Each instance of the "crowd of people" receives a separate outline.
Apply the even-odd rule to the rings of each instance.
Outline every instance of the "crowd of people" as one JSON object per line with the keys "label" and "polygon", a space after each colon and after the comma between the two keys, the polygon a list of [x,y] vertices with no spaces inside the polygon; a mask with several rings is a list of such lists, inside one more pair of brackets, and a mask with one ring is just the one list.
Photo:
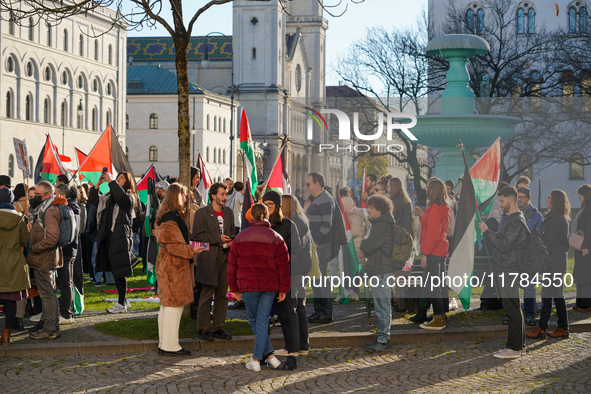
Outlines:
{"label": "crowd of people", "polygon": [[[113,314],[126,313],[131,306],[126,299],[128,279],[139,262],[154,261],[160,305],[158,317],[159,355],[182,356],[191,354],[179,344],[179,325],[185,306],[197,321],[198,338],[205,341],[233,339],[225,327],[230,292],[237,299],[232,308],[244,307],[255,337],[253,356],[245,368],[259,372],[262,365],[289,370],[297,369],[297,357],[309,352],[308,325],[333,323],[333,299],[330,286],[312,285],[314,313],[307,317],[304,278],[316,269],[322,277],[339,275],[338,248],[335,241],[341,205],[350,226],[356,254],[365,274],[378,279],[370,287],[378,324],[377,339],[364,345],[368,352],[384,351],[389,347],[393,294],[387,280],[412,266],[416,257],[425,277],[439,277],[446,273],[461,187],[450,180],[428,179],[425,207],[414,206],[402,180],[390,176],[379,180],[373,173],[367,176],[367,189],[359,194],[347,187],[337,191],[336,199],[321,173],[310,173],[306,179],[306,197],[299,188],[292,195],[266,189],[263,181],[258,185],[253,206],[244,214],[245,186],[230,179],[212,184],[205,199],[198,190],[201,176],[198,168],[192,168],[190,188],[173,180],[156,182],[157,209],[147,230],[143,223],[149,210],[139,200],[132,174],[121,172],[114,178],[105,171],[96,185],[70,186],[67,176],[59,175],[55,185],[43,180],[29,190],[23,183],[12,188],[9,176],[0,177],[0,295],[6,317],[0,343],[8,347],[12,329],[23,330],[23,318],[27,312],[36,324],[28,330],[32,339],[58,339],[61,325],[74,322],[76,292],[83,292],[83,274],[88,273],[94,286],[115,285],[119,298],[106,312]],[[530,236],[539,236],[550,257],[545,271],[562,277],[567,271],[567,254],[571,246],[575,249],[574,281],[577,286],[576,310],[591,312],[591,237],[583,237],[591,226],[591,186],[583,185],[577,190],[582,204],[569,230],[571,207],[565,191],[553,190],[546,200],[547,212],[543,215],[530,201],[529,179],[521,177],[515,186],[501,185],[489,215],[479,225],[491,256],[498,294],[506,314],[504,323],[509,325],[507,348],[494,355],[500,358],[514,358],[525,354],[525,338],[569,337],[568,315],[561,280],[541,289],[542,306],[539,321],[535,321],[535,285],[524,286],[524,310],[519,299],[519,282],[499,285],[501,275],[517,272]],[[410,319],[426,330],[444,330],[450,305],[447,285],[424,287],[417,312]],[[269,337],[269,316],[277,315],[285,342],[284,349],[274,350]],[[392,258],[402,234],[413,239],[413,251],[405,262]],[[558,329],[552,333],[547,330],[553,301],[558,315]],[[348,286],[337,298],[359,299],[360,287]],[[581,243],[574,247],[568,234],[580,234]],[[525,333],[525,325],[536,326],[535,331]],[[281,364],[278,355],[288,356]],[[432,305],[433,315],[426,315]]]}

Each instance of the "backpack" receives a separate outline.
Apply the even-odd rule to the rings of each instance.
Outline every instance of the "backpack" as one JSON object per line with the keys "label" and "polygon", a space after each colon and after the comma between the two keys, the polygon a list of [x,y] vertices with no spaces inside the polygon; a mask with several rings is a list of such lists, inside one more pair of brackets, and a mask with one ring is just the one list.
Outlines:
{"label": "backpack", "polygon": [[543,272],[547,266],[549,261],[549,255],[547,249],[542,242],[538,234],[538,230],[529,233],[529,229],[525,226],[528,231],[526,236],[525,251],[522,258],[519,262],[519,269],[521,273],[527,274],[532,281],[533,276]]}
{"label": "backpack", "polygon": [[[78,226],[77,222],[74,217],[74,214],[71,208],[65,205],[59,205],[60,212],[61,218],[59,226],[60,234],[56,247],[63,247],[69,245],[75,241],[78,234]],[[44,229],[44,237],[46,236],[45,217],[45,211],[42,217],[42,221]]]}
{"label": "backpack", "polygon": [[393,232],[393,246],[391,259],[395,262],[399,270],[403,268],[405,264],[409,259],[414,249],[414,245],[413,238],[404,228],[394,225],[392,226]]}

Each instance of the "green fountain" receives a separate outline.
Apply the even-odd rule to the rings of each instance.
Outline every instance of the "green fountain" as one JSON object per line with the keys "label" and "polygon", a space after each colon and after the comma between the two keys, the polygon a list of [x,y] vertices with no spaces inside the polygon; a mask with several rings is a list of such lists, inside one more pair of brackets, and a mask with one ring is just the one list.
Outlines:
{"label": "green fountain", "polygon": [[473,149],[479,147],[488,147],[499,137],[504,141],[513,136],[514,132],[511,126],[521,120],[515,117],[494,115],[478,115],[475,110],[475,96],[469,85],[470,77],[466,67],[468,59],[475,55],[490,52],[490,46],[483,38],[474,35],[460,34],[451,34],[437,37],[429,42],[426,49],[428,53],[439,54],[449,61],[449,69],[446,76],[447,86],[441,96],[441,114],[428,114],[417,117],[417,125],[411,129],[413,134],[417,137],[419,144],[431,147],[440,148],[443,154],[436,163],[436,176],[443,180],[450,179],[455,180],[464,173],[464,166],[461,151],[458,147],[460,139],[463,143],[469,167],[476,161],[470,154]]}

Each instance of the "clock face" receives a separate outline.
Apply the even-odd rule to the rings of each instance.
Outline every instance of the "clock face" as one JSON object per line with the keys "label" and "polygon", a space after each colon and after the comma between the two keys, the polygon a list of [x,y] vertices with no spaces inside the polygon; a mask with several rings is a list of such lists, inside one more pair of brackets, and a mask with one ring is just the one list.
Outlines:
{"label": "clock face", "polygon": [[299,64],[296,67],[295,74],[295,78],[296,88],[297,92],[300,92],[301,88],[302,81],[301,68]]}

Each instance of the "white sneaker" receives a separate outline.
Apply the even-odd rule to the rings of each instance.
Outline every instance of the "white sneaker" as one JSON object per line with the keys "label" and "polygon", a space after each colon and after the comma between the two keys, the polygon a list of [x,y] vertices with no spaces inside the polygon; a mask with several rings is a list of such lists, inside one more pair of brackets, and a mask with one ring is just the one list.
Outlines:
{"label": "white sneaker", "polygon": [[281,364],[281,363],[277,357],[269,358],[267,360],[268,365],[273,369],[277,369]]}
{"label": "white sneaker", "polygon": [[74,323],[74,319],[73,317],[69,318],[64,318],[64,317],[60,315],[59,318],[59,324],[61,325],[65,325],[72,324]]}
{"label": "white sneaker", "polygon": [[260,363],[255,361],[251,359],[252,360],[247,363],[246,364],[246,368],[253,371],[258,372],[262,371],[261,370]]}
{"label": "white sneaker", "polygon": [[127,307],[116,302],[111,308],[107,309],[107,312],[110,313],[114,314],[115,313],[126,313],[127,311]]}
{"label": "white sneaker", "polygon": [[526,348],[523,348],[521,351],[521,356],[525,356],[526,354]]}
{"label": "white sneaker", "polygon": [[455,298],[451,298],[449,302],[449,311],[453,311],[458,309],[458,304],[456,299]]}
{"label": "white sneaker", "polygon": [[124,304],[127,309],[131,309],[131,305],[130,304],[126,299]]}
{"label": "white sneaker", "polygon": [[520,350],[516,351],[511,349],[504,349],[492,355],[494,356],[494,357],[502,359],[507,359],[518,358],[522,356],[522,351],[524,350]]}
{"label": "white sneaker", "polygon": [[30,321],[33,322],[39,322],[41,320],[42,314],[43,313],[39,313],[39,314],[34,315],[30,317]]}

